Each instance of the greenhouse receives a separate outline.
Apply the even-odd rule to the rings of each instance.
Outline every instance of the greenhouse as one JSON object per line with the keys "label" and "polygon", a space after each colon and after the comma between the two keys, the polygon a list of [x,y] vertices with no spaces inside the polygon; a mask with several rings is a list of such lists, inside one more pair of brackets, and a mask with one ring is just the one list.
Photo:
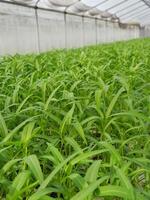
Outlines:
{"label": "greenhouse", "polygon": [[0,0],[0,200],[150,200],[150,0]]}

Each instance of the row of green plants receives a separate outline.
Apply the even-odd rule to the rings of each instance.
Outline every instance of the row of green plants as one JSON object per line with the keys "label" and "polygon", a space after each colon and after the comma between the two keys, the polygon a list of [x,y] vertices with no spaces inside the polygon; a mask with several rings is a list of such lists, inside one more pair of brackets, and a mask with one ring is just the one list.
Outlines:
{"label": "row of green plants", "polygon": [[13,200],[132,200],[150,200],[150,39],[143,39],[126,42],[119,42],[112,44],[88,47],[68,51],[62,50],[45,53],[37,55],[17,55],[0,58],[0,199]]}

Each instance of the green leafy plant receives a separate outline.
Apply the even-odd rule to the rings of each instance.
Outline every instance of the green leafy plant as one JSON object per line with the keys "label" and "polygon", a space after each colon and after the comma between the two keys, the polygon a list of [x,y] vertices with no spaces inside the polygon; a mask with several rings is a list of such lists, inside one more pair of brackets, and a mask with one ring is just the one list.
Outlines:
{"label": "green leafy plant", "polygon": [[95,200],[150,200],[150,100],[150,39],[142,39],[125,42],[119,42],[111,44],[87,47],[79,49],[53,51],[36,55],[23,55],[8,56],[1,58],[0,63],[0,199],[13,200]]}

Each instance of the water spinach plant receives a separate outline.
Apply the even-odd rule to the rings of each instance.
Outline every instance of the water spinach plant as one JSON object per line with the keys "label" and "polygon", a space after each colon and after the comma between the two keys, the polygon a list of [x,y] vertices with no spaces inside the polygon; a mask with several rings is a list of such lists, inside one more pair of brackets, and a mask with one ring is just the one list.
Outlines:
{"label": "water spinach plant", "polygon": [[7,200],[150,200],[150,39],[142,39],[125,42],[119,42],[111,44],[88,47],[72,50],[64,51],[66,50],[53,51],[36,55],[17,55],[0,58],[0,199]]}

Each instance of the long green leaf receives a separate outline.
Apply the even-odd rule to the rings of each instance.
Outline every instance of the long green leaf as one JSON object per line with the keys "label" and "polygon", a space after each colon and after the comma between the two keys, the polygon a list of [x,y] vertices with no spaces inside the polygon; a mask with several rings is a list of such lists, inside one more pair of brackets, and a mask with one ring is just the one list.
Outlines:
{"label": "long green leaf", "polygon": [[18,162],[22,160],[23,159],[13,159],[9,161],[3,166],[2,170],[4,174],[5,173],[10,170],[11,167]]}
{"label": "long green leaf", "polygon": [[88,169],[86,173],[85,178],[88,183],[91,183],[97,180],[98,176],[99,169],[101,164],[101,162],[99,159],[98,161],[94,161]]}
{"label": "long green leaf", "polygon": [[106,180],[107,180],[108,177],[104,177],[90,184],[87,188],[82,190],[76,194],[76,195],[71,198],[71,200],[83,200],[84,199],[93,193],[100,185],[102,183]]}
{"label": "long green leaf", "polygon": [[108,151],[109,150],[102,149],[104,150],[97,150],[89,152],[87,152],[83,153],[75,158],[71,161],[71,164],[74,165],[80,162],[85,162],[85,160],[94,156],[102,154]]}
{"label": "long green leaf", "polygon": [[76,123],[74,125],[75,128],[78,133],[85,143],[87,143],[84,131],[80,123],[78,122],[80,121],[76,121]]}
{"label": "long green leaf", "polygon": [[45,195],[50,194],[53,192],[57,191],[56,190],[55,188],[47,187],[49,188],[45,188],[39,191],[38,191],[32,195],[30,197],[28,200],[39,200],[39,199],[43,200],[43,197],[45,197]]}
{"label": "long green leaf", "polygon": [[8,130],[4,119],[1,113],[0,114],[0,135],[3,137],[7,136],[8,132]]}
{"label": "long green leaf", "polygon": [[56,167],[55,168],[43,182],[40,187],[39,190],[46,188],[47,186],[57,173],[61,170],[64,165],[65,165],[79,153],[77,152],[73,154],[66,159]]}
{"label": "long green leaf", "polygon": [[108,118],[111,114],[114,107],[119,97],[125,90],[123,87],[121,88],[120,89],[114,97],[110,103],[106,112],[106,118]]}
{"label": "long green leaf", "polygon": [[66,125],[70,125],[71,123],[72,117],[75,107],[74,103],[72,107],[67,114],[65,116],[60,127],[60,131],[61,133],[62,134]]}
{"label": "long green leaf", "polygon": [[31,155],[27,157],[26,156],[25,161],[28,165],[30,169],[34,175],[37,180],[38,180],[40,184],[42,183],[44,179],[42,171],[40,165],[39,161],[36,155]]}
{"label": "long green leaf", "polygon": [[112,185],[108,185],[106,186],[101,186],[99,189],[99,194],[96,196],[103,197],[110,197],[108,196],[113,197],[118,197],[130,200],[130,194],[129,194],[127,189],[123,187],[119,186]]}
{"label": "long green leaf", "polygon": [[20,173],[19,173],[16,178],[15,178],[13,182],[9,193],[7,197],[7,199],[12,200],[10,199],[16,200],[18,199],[20,195],[20,191],[25,184],[29,178],[30,173],[28,172],[30,171],[25,171]]}
{"label": "long green leaf", "polygon": [[72,174],[68,177],[75,183],[73,184],[77,185],[75,186],[78,187],[79,191],[80,190],[84,188],[87,188],[88,186],[88,184],[84,178],[80,175],[76,173]]}

